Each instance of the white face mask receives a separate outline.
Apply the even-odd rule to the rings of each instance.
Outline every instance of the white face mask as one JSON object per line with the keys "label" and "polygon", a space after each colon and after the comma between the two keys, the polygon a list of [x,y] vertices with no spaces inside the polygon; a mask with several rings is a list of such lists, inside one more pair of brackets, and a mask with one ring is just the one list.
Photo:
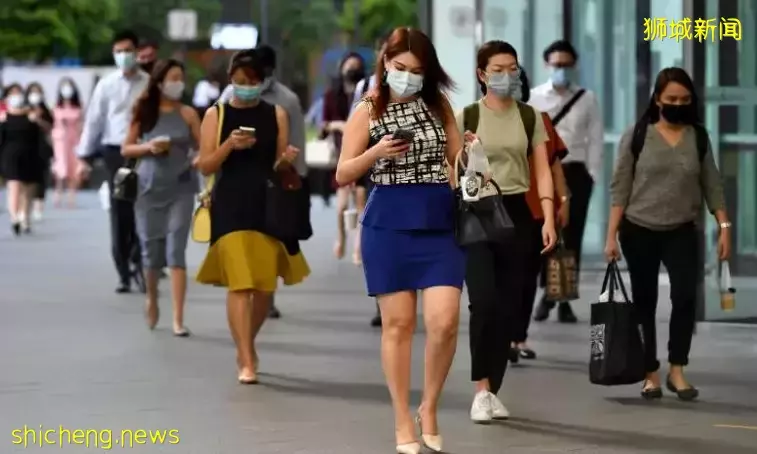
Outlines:
{"label": "white face mask", "polygon": [[67,84],[61,87],[60,92],[61,96],[65,99],[70,99],[72,98],[74,94],[74,90],[72,86]]}
{"label": "white face mask", "polygon": [[172,100],[179,100],[182,96],[185,89],[185,84],[181,81],[170,81],[168,82],[164,82],[162,86],[162,92],[165,97]]}
{"label": "white face mask", "polygon": [[12,94],[7,97],[7,103],[9,107],[13,109],[17,109],[22,107],[24,103],[24,96],[20,94]]}
{"label": "white face mask", "polygon": [[35,92],[29,94],[28,99],[29,103],[33,106],[37,106],[41,104],[42,102],[42,95],[39,93]]}
{"label": "white face mask", "polygon": [[423,87],[423,76],[421,75],[411,73],[407,71],[403,71],[392,69],[387,72],[386,81],[394,95],[400,98],[411,96],[417,94]]}
{"label": "white face mask", "polygon": [[136,54],[133,52],[114,52],[113,56],[115,64],[119,69],[124,70],[128,70],[133,69],[136,64]]}

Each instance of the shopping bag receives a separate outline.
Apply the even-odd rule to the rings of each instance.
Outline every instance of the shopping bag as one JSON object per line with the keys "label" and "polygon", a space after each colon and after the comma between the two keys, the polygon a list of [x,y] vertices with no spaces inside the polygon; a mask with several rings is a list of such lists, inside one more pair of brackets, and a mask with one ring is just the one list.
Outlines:
{"label": "shopping bag", "polygon": [[617,264],[614,260],[608,265],[601,291],[602,296],[607,292],[607,296],[599,299],[591,308],[591,337],[589,374],[591,383],[606,386],[627,385],[644,381],[645,375],[643,333],[636,307],[628,296]]}
{"label": "shopping bag", "polygon": [[722,261],[720,268],[720,280],[719,285],[721,308],[724,311],[729,312],[735,310],[735,295],[736,291],[733,285],[728,261]]}
{"label": "shopping bag", "polygon": [[545,300],[553,302],[566,302],[579,299],[579,290],[578,292],[579,278],[576,256],[575,252],[567,249],[565,245],[562,232],[561,231],[556,249],[546,258],[545,275]]}

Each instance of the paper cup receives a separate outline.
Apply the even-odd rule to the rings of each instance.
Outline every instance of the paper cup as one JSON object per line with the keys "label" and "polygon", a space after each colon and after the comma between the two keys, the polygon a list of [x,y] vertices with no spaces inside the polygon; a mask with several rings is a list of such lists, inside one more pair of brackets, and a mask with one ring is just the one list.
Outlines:
{"label": "paper cup", "polygon": [[721,291],[720,300],[721,306],[721,310],[728,312],[732,312],[735,308],[735,289],[729,289]]}
{"label": "paper cup", "polygon": [[353,209],[349,209],[344,212],[344,220],[346,228],[353,230],[357,228],[358,222],[358,214],[357,210]]}

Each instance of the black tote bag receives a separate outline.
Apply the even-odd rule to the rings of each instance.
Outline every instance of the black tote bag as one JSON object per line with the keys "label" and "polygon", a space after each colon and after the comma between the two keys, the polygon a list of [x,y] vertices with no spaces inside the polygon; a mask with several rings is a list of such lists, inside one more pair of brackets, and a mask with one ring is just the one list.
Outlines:
{"label": "black tote bag", "polygon": [[292,166],[280,167],[281,162],[277,161],[273,171],[266,182],[265,219],[265,226],[267,233],[277,238],[291,240],[300,240],[303,233],[302,224],[302,195],[303,187],[301,179]]}
{"label": "black tote bag", "polygon": [[[616,261],[608,264],[601,293],[609,292],[608,301],[593,303],[591,309],[591,352],[589,369],[590,383],[607,386],[628,385],[641,382],[645,379],[644,352],[642,329],[635,305],[631,302],[622,280]],[[625,302],[620,302],[618,292],[625,298]]]}
{"label": "black tote bag", "polygon": [[[455,202],[455,234],[457,242],[461,247],[482,242],[501,242],[506,240],[514,234],[514,223],[503,205],[501,190],[494,180],[488,181],[482,191],[482,195],[478,201],[470,202],[464,200],[460,183],[459,169],[462,164],[461,159],[462,149],[456,157],[453,169],[452,180],[454,184]],[[484,174],[476,173],[483,180]]]}

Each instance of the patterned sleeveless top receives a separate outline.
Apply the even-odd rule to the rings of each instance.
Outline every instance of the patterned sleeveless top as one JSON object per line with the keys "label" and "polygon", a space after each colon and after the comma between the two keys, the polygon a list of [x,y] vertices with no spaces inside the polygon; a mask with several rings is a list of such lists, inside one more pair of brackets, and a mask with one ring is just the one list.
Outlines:
{"label": "patterned sleeveless top", "polygon": [[[407,153],[395,159],[380,158],[372,168],[371,179],[376,185],[446,183],[450,180],[445,160],[445,154],[447,139],[443,124],[429,109],[423,100],[419,99],[403,103],[390,103],[382,116],[377,119],[371,118],[369,126],[371,144],[377,143],[383,136],[391,134],[399,128],[415,132],[414,139]],[[368,105],[369,111],[372,111],[371,100],[364,100]]]}

